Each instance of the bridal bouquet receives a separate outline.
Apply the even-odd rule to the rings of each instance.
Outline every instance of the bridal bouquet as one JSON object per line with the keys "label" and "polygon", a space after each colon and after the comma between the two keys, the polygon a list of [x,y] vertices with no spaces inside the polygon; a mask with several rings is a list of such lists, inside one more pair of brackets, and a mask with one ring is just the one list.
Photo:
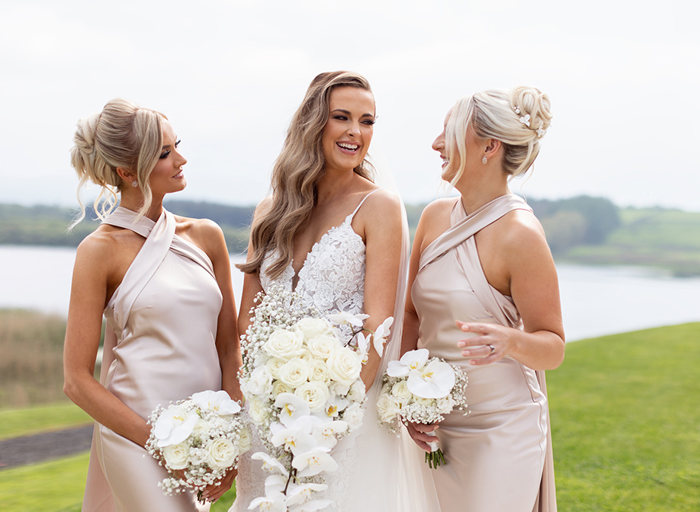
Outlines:
{"label": "bridal bouquet", "polygon": [[[377,402],[377,407],[380,423],[384,424],[393,432],[398,432],[400,422],[431,424],[442,421],[445,414],[449,414],[455,407],[465,411],[467,404],[464,394],[467,384],[467,375],[456,365],[451,365],[436,357],[429,358],[429,351],[425,349],[417,349],[404,354],[399,361],[390,361],[386,372],[383,377],[383,386]],[[426,454],[426,461],[432,469],[446,462],[437,442],[429,443],[432,451]]]}
{"label": "bridal bouquet", "polygon": [[239,455],[251,448],[251,433],[239,413],[241,406],[230,398],[225,391],[204,391],[164,408],[159,405],[149,418],[149,422],[152,426],[150,437],[146,445],[146,450],[166,468],[170,476],[159,483],[166,495],[183,492],[188,489],[197,493],[200,500],[202,492],[207,486],[218,483],[231,468],[236,468]]}
{"label": "bridal bouquet", "polygon": [[[267,451],[253,454],[252,459],[263,461],[263,468],[274,473],[265,480],[265,495],[252,501],[249,508],[257,510],[302,511],[320,510],[331,504],[330,500],[312,499],[316,493],[326,490],[321,473],[335,471],[338,465],[330,453],[338,440],[361,425],[364,413],[362,403],[365,397],[365,388],[359,374],[369,349],[370,338],[361,334],[363,320],[368,316],[343,313],[323,318],[317,310],[304,305],[297,294],[279,287],[273,287],[258,295],[251,325],[242,339],[243,363],[240,373],[241,386],[249,406],[249,414]],[[392,321],[388,320],[374,333],[374,345],[380,351]],[[332,325],[350,327],[350,339],[343,342],[342,331]]]}

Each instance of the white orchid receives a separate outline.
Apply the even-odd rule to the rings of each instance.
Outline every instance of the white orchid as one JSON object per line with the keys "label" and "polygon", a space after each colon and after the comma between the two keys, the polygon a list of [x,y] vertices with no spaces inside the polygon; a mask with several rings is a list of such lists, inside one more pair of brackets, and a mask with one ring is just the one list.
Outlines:
{"label": "white orchid", "polygon": [[290,507],[301,505],[308,502],[313,493],[324,491],[329,487],[325,484],[310,483],[298,485],[291,482],[287,494],[286,505]]}
{"label": "white orchid", "polygon": [[361,359],[362,364],[366,364],[368,362],[369,358],[368,354],[371,341],[371,335],[366,336],[361,332],[356,335],[357,345]]}
{"label": "white orchid", "polygon": [[193,412],[188,412],[182,408],[177,406],[171,406],[162,413],[153,426],[153,433],[157,441],[156,446],[160,448],[180,443],[187,439],[192,432],[199,418],[197,414]]}
{"label": "white orchid", "polygon": [[276,492],[262,497],[256,498],[249,504],[248,510],[255,510],[269,512],[287,512],[288,510],[285,501],[285,495],[281,492]]}
{"label": "white orchid", "polygon": [[410,370],[407,382],[407,386],[410,392],[419,397],[429,399],[434,399],[446,397],[454,387],[455,383],[455,374],[450,365],[442,361],[434,360],[420,370]]}
{"label": "white orchid", "polygon": [[241,410],[241,406],[236,401],[232,400],[227,392],[223,390],[217,391],[209,390],[193,394],[191,400],[197,405],[204,410],[210,410],[215,412],[220,416],[235,414]]}
{"label": "white orchid", "polygon": [[349,402],[348,400],[337,395],[334,395],[330,397],[325,405],[325,415],[330,418],[336,417],[348,406]]}
{"label": "white orchid", "polygon": [[359,314],[353,315],[349,313],[345,312],[340,312],[336,314],[331,314],[327,315],[328,320],[338,325],[351,325],[357,327],[362,327],[365,319],[369,318],[369,315],[365,314]]}
{"label": "white orchid", "polygon": [[390,334],[390,328],[392,325],[394,320],[393,317],[388,317],[382,324],[377,327],[373,336],[373,345],[379,356],[381,357],[383,353],[383,348],[387,338]]}
{"label": "white orchid", "polygon": [[399,361],[389,361],[386,373],[391,377],[402,377],[408,375],[410,371],[420,370],[426,363],[429,357],[429,351],[426,349],[417,349],[405,353]]}
{"label": "white orchid", "polygon": [[302,416],[295,421],[292,425],[287,428],[277,428],[278,423],[271,425],[271,430],[273,434],[270,440],[274,446],[282,446],[286,452],[292,452],[295,456],[301,453],[308,452],[317,446],[317,442],[314,436],[311,435],[312,429],[312,421],[310,416]]}
{"label": "white orchid", "polygon": [[282,475],[286,478],[288,476],[288,472],[282,463],[273,457],[264,452],[255,452],[251,457],[252,460],[259,460],[263,462],[262,469],[271,472],[277,472]]}
{"label": "white orchid", "polygon": [[337,444],[337,435],[345,433],[348,429],[348,425],[346,422],[338,420],[334,421],[325,421],[315,418],[317,421],[314,422],[313,431],[313,436],[318,446],[331,449]]}
{"label": "white orchid", "polygon": [[325,499],[323,500],[315,500],[304,503],[300,505],[294,506],[288,510],[291,512],[314,512],[323,509],[332,504],[332,500]]}
{"label": "white orchid", "polygon": [[280,408],[279,416],[281,423],[289,428],[300,416],[307,416],[311,413],[308,404],[302,399],[291,393],[280,393],[277,397],[274,403],[275,407]]}
{"label": "white orchid", "polygon": [[298,471],[297,476],[304,477],[314,476],[324,471],[329,472],[333,472],[337,470],[338,466],[337,462],[332,458],[327,449],[318,447],[299,455],[295,455],[292,465]]}

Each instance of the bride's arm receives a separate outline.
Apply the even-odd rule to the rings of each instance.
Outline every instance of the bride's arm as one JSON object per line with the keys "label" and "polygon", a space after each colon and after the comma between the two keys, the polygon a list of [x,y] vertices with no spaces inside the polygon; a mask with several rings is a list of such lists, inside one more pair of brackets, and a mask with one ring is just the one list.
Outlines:
{"label": "bride's arm", "polygon": [[[360,211],[363,219],[366,250],[366,262],[364,296],[364,308],[369,317],[365,323],[365,328],[374,331],[384,320],[394,315],[394,310],[401,257],[402,235],[402,224],[401,205],[397,196],[380,189],[370,197]],[[367,390],[371,386],[381,363],[381,358],[374,348],[370,346],[368,363],[364,365],[361,376]]]}
{"label": "bride's arm", "polygon": [[150,435],[150,428],[143,419],[97,381],[94,377],[95,362],[99,345],[102,323],[102,314],[107,298],[108,281],[111,269],[115,268],[118,253],[118,243],[100,235],[93,234],[84,240],[77,250],[72,282],[71,294],[64,347],[64,393],[74,402],[98,422],[120,435],[144,447]]}

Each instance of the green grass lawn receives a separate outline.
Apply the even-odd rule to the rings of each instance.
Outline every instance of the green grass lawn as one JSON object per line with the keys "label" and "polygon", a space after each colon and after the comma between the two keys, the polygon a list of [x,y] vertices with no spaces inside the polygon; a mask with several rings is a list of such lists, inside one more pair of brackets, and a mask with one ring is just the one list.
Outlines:
{"label": "green grass lawn", "polygon": [[647,330],[580,341],[568,345],[566,359],[560,368],[548,373],[548,378],[559,507],[563,511],[700,511],[700,382],[698,370],[700,363],[700,323]]}
{"label": "green grass lawn", "polygon": [[[700,364],[700,323],[647,330],[580,341],[568,345],[566,359],[560,368],[548,374],[559,510],[566,512],[700,511],[700,380],[697,375]],[[55,461],[0,471],[0,510],[77,511],[83,494],[88,456],[84,454]],[[211,509],[215,512],[225,512],[236,497],[233,489]]]}
{"label": "green grass lawn", "polygon": [[66,402],[45,406],[39,406],[20,409],[0,409],[0,439],[28,435],[49,430],[55,430],[89,424],[93,422],[92,418],[71,402]]}

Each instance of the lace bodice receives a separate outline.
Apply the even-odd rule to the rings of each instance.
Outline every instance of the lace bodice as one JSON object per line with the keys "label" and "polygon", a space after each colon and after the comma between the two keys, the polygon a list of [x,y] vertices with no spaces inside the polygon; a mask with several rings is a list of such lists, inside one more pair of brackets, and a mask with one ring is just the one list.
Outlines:
{"label": "lace bodice", "polygon": [[[354,314],[362,313],[364,308],[365,246],[364,241],[352,228],[352,220],[363,203],[369,195],[368,194],[353,212],[345,218],[343,223],[330,229],[312,248],[299,272],[297,285],[294,289],[305,302],[316,307],[322,314],[337,313],[342,311]],[[262,288],[266,290],[274,283],[292,291],[295,274],[292,261],[280,276],[273,280],[267,275],[267,270],[276,257],[276,252],[271,252],[266,257],[261,267],[260,277]]]}

